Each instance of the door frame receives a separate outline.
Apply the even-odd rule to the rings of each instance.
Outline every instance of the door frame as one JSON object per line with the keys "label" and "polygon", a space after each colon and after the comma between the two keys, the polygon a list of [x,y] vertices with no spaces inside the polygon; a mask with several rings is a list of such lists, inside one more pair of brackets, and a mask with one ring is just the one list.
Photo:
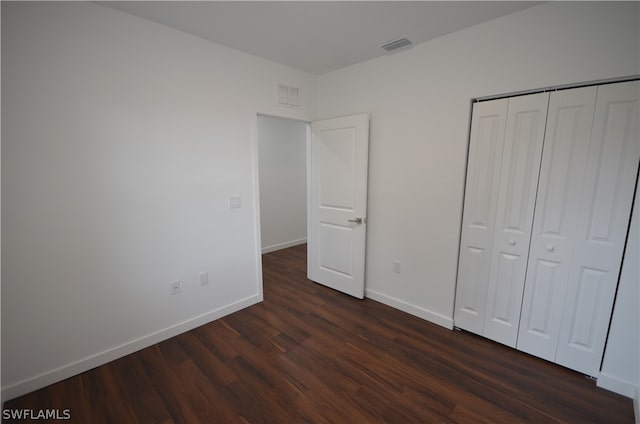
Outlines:
{"label": "door frame", "polygon": [[296,121],[306,124],[306,160],[307,212],[307,239],[310,229],[309,225],[310,193],[310,164],[311,158],[310,154],[311,140],[311,117],[306,114],[301,114],[293,110],[291,112],[284,110],[253,110],[250,114],[250,131],[252,184],[253,188],[252,192],[254,223],[255,232],[254,234],[255,266],[256,271],[257,293],[259,302],[264,301],[261,236],[260,190],[258,137],[258,120],[259,116]]}

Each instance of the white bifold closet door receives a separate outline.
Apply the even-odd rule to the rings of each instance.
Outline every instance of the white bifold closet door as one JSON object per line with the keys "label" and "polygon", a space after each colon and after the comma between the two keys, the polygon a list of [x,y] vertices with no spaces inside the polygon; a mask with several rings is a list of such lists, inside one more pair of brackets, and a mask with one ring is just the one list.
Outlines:
{"label": "white bifold closet door", "polygon": [[531,232],[546,119],[549,93],[541,93],[509,99],[504,147],[500,175],[500,181],[496,212],[487,299],[487,305],[483,333],[486,337],[512,347],[516,346]]}
{"label": "white bifold closet door", "polygon": [[530,250],[517,349],[554,362],[563,313],[566,288],[577,225],[577,217],[580,212],[580,202],[586,169],[588,148],[591,131],[597,86],[555,92],[551,95],[544,149]]}
{"label": "white bifold closet door", "polygon": [[571,261],[565,305],[555,362],[595,377],[599,371],[605,344],[627,236],[640,155],[639,116],[639,105],[640,83],[636,81],[598,87],[596,106],[587,162],[588,171],[585,177],[580,204],[574,250]]}
{"label": "white bifold closet door", "polygon": [[632,81],[528,95],[476,103],[473,112],[454,317],[456,326],[592,376],[597,376],[603,353],[626,241],[640,158],[639,109],[640,81]]}
{"label": "white bifold closet door", "polygon": [[455,318],[456,326],[477,334],[482,334],[485,312],[495,217],[506,122],[508,99],[474,103],[473,110],[466,185],[467,191],[464,202],[463,228],[460,246]]}
{"label": "white bifold closet door", "polygon": [[640,82],[634,81],[558,92],[552,95],[548,128],[531,247],[518,348],[592,376],[598,373],[603,352],[627,234],[640,153],[640,141],[638,129]]}
{"label": "white bifold closet door", "polygon": [[474,103],[469,156],[457,289],[455,318],[456,326],[515,347],[517,334],[531,228],[548,101],[548,92],[513,98]]}

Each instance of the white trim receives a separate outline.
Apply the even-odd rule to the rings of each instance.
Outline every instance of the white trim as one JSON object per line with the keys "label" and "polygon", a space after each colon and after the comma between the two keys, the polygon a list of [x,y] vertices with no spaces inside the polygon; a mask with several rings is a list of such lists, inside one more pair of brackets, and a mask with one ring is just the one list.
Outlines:
{"label": "white trim", "polygon": [[307,243],[307,237],[303,238],[286,242],[274,244],[275,245],[267,246],[262,248],[262,254],[268,253],[279,250],[299,245]]}
{"label": "white trim", "polygon": [[2,388],[2,400],[6,401],[92,369],[183,333],[260,302],[262,297],[256,294],[220,308],[205,313],[177,324],[136,339],[88,357]]}
{"label": "white trim", "polygon": [[600,372],[599,376],[598,376],[596,385],[601,388],[611,391],[630,398],[634,398],[638,390],[640,389],[637,383],[630,382],[611,375],[606,373]]}
{"label": "white trim", "polygon": [[[307,202],[306,206],[307,214],[306,218],[307,222],[307,238],[310,235],[313,228],[310,213],[312,209],[311,182],[312,168],[311,154],[312,140],[311,123],[308,123],[306,131],[306,186]],[[309,257],[309,249],[307,249],[307,278],[311,280],[312,270],[312,262]]]}
{"label": "white trim", "polygon": [[254,218],[254,228],[255,258],[256,279],[258,296],[263,300],[263,280],[262,259],[260,251],[261,245],[261,215],[260,202],[259,179],[259,173],[258,120],[257,115],[252,114],[250,123],[251,139],[251,156],[253,188]]}
{"label": "white trim", "polygon": [[634,399],[634,406],[635,420],[636,424],[640,424],[640,387],[636,387]]}
{"label": "white trim", "polygon": [[576,83],[564,84],[553,86],[543,87],[535,89],[526,90],[487,96],[482,96],[475,99],[471,102],[479,102],[503,98],[519,96],[544,92],[550,92],[584,87],[601,85],[613,83],[617,83],[636,80],[640,79],[640,75],[632,75],[628,76],[588,81]]}
{"label": "white trim", "polygon": [[453,319],[413,304],[407,302],[381,293],[370,289],[365,289],[365,295],[366,297],[400,310],[451,330],[453,329]]}

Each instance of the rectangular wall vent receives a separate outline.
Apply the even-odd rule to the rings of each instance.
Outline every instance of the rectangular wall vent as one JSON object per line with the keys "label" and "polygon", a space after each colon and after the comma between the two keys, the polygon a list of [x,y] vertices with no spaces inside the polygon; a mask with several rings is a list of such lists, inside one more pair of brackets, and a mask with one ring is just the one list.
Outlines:
{"label": "rectangular wall vent", "polygon": [[287,105],[288,101],[288,86],[282,84],[278,84],[278,104],[285,105]]}
{"label": "rectangular wall vent", "polygon": [[412,42],[408,39],[406,37],[402,37],[391,41],[379,46],[383,49],[388,52],[394,51],[402,48],[407,47],[412,45]]}
{"label": "rectangular wall vent", "polygon": [[299,94],[300,96],[299,88],[285,85],[283,84],[278,84],[277,89],[277,102],[279,105],[293,107],[299,107]]}

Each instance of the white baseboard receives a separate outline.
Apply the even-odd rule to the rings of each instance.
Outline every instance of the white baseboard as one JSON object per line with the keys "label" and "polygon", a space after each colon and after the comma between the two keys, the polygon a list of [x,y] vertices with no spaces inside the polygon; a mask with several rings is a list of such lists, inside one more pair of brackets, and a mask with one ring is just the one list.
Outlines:
{"label": "white baseboard", "polygon": [[365,289],[365,295],[366,297],[403,311],[451,330],[453,329],[453,319],[399,299],[392,297],[370,289]]}
{"label": "white baseboard", "polygon": [[600,372],[597,379],[596,385],[607,390],[611,391],[630,398],[634,398],[636,395],[638,390],[640,390],[637,383],[630,382],[603,372]]}
{"label": "white baseboard", "polygon": [[263,254],[283,249],[307,243],[307,238],[302,238],[300,239],[294,240],[286,242],[276,244],[268,246],[262,248],[262,254]]}
{"label": "white baseboard", "polygon": [[80,360],[2,388],[1,395],[3,402],[31,392],[79,374],[163,341],[252,305],[262,301],[262,297],[257,294],[220,308],[205,313],[169,327],[128,342]]}

